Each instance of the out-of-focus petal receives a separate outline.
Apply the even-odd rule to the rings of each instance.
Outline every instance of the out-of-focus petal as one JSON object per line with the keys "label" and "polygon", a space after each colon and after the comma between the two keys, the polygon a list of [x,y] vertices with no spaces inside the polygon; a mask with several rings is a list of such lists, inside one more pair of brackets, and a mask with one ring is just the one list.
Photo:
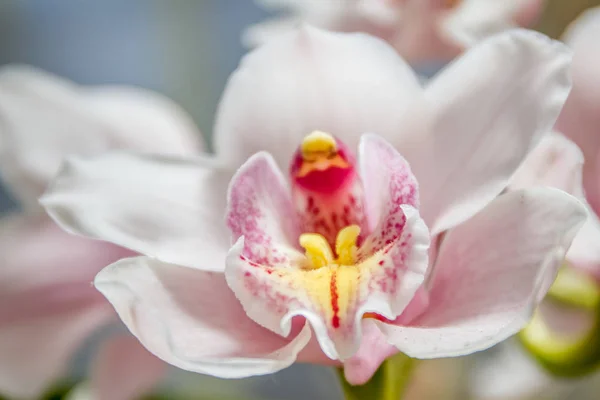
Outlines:
{"label": "out-of-focus petal", "polygon": [[166,371],[166,364],[146,350],[135,337],[121,335],[110,339],[103,343],[92,365],[90,388],[92,394],[91,398],[95,400],[127,400],[140,398],[152,391]]}
{"label": "out-of-focus petal", "polygon": [[32,216],[16,216],[6,217],[0,221],[0,393],[20,397],[36,397],[65,372],[74,353],[94,330],[109,319],[114,317],[114,313],[98,293],[90,285],[95,275],[103,266],[131,253],[112,245],[72,236],[63,231],[46,216],[38,214]]}
{"label": "out-of-focus petal", "polygon": [[70,82],[31,67],[21,66],[9,66],[0,70],[0,169],[2,177],[18,197],[28,206],[37,207],[37,199],[58,169],[63,158],[70,154],[96,154],[112,148],[126,148],[170,154],[191,154],[201,149],[201,136],[187,115],[170,100],[152,92],[140,89],[114,87],[94,89],[81,88]]}
{"label": "out-of-focus petal", "polygon": [[298,329],[291,338],[284,338],[261,327],[247,317],[242,307],[225,281],[223,274],[168,264],[146,257],[138,257],[119,261],[100,272],[96,278],[95,285],[113,305],[124,323],[146,348],[163,360],[180,368],[224,378],[238,378],[275,372],[292,364],[310,339],[310,329],[308,325]]}
{"label": "out-of-focus petal", "polygon": [[336,135],[351,148],[357,148],[360,135],[370,131],[389,139],[395,137],[402,128],[402,117],[408,107],[422,91],[413,72],[394,50],[382,41],[363,34],[332,33],[309,27],[303,27],[256,49],[244,58],[240,66],[230,79],[219,109],[215,130],[216,150],[235,165],[239,165],[252,154],[264,150],[273,154],[280,168],[287,168],[289,160],[304,136],[316,129]]}
{"label": "out-of-focus petal", "polygon": [[542,393],[550,393],[545,389],[558,390],[561,385],[538,365],[516,340],[509,340],[491,349],[488,354],[484,354],[474,362],[474,367],[469,375],[469,385],[471,392],[478,400],[511,400],[538,399]]}
{"label": "out-of-focus petal", "polygon": [[442,19],[442,34],[448,35],[451,39],[468,47],[487,37],[501,32],[518,24],[525,26],[533,22],[542,9],[543,0],[461,0],[457,6]]}
{"label": "out-of-focus petal", "polygon": [[600,279],[600,222],[596,214],[585,202],[583,196],[581,175],[584,162],[581,150],[570,140],[558,133],[553,133],[546,136],[528,156],[511,180],[510,189],[517,189],[538,186],[556,187],[580,198],[586,206],[588,213],[588,217],[574,239],[567,253],[566,258],[569,265],[587,272]]}
{"label": "out-of-focus petal", "polygon": [[19,398],[36,398],[53,383],[67,372],[67,368],[76,350],[81,346],[91,333],[109,320],[114,317],[114,312],[105,304],[97,303],[93,306],[86,304],[78,309],[72,309],[64,312],[30,320],[15,321],[11,325],[0,327],[0,391],[6,395]]}
{"label": "out-of-focus petal", "polygon": [[587,199],[596,212],[600,213],[600,185],[598,177],[600,173],[600,134],[599,130],[600,122],[600,115],[597,111],[600,107],[600,53],[598,49],[598,37],[600,37],[600,6],[584,12],[577,20],[570,25],[563,37],[564,41],[573,48],[574,55],[571,71],[573,79],[573,88],[556,124],[558,130],[570,138],[582,149],[585,159],[583,178]]}
{"label": "out-of-focus petal", "polygon": [[222,270],[230,239],[223,220],[227,185],[231,172],[217,168],[211,160],[201,157],[186,160],[164,156],[142,155],[116,152],[88,158],[73,157],[67,161],[41,200],[48,213],[61,227],[70,232],[111,242],[144,254],[169,262],[212,270]]}
{"label": "out-of-focus petal", "polygon": [[523,327],[537,303],[543,296],[544,284],[548,276],[555,275],[574,236],[584,221],[585,210],[582,204],[573,197],[556,189],[537,188],[527,190],[510,192],[499,197],[474,217],[448,233],[443,242],[430,285],[430,303],[425,313],[410,323],[411,327],[401,327],[381,323],[380,327],[388,336],[388,340],[408,355],[420,358],[430,358],[463,355],[487,348],[505,339]]}
{"label": "out-of-focus petal", "polygon": [[403,152],[419,182],[421,198],[421,212],[433,234],[441,232],[465,220],[485,206],[502,191],[531,148],[552,126],[569,91],[568,69],[570,56],[566,47],[539,34],[519,30],[495,36],[475,47],[440,73],[426,89],[427,108],[433,115],[415,114],[415,120],[432,122],[427,126],[419,126],[418,122],[404,135],[392,142]]}
{"label": "out-of-focus petal", "polygon": [[580,270],[590,274],[600,281],[600,221],[595,213],[588,207],[588,218],[575,237],[567,253],[566,258],[569,265]]}
{"label": "out-of-focus petal", "polygon": [[535,148],[528,155],[511,180],[510,185],[511,190],[521,189],[534,186],[547,187],[554,187],[578,197],[582,196],[582,170],[584,161],[582,152],[577,145],[559,133],[552,133],[545,136]]}

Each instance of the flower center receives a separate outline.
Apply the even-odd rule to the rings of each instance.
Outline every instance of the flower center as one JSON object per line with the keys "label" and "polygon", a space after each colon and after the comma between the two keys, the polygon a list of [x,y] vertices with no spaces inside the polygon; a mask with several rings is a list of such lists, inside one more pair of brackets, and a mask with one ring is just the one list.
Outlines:
{"label": "flower center", "polygon": [[360,227],[357,225],[351,225],[342,229],[337,235],[335,245],[335,252],[338,258],[334,258],[334,254],[327,240],[324,236],[317,233],[306,233],[301,235],[299,239],[300,244],[305,250],[310,269],[316,269],[327,266],[352,265],[356,264],[357,239],[360,233]]}
{"label": "flower center", "polygon": [[328,133],[315,131],[305,137],[298,148],[292,160],[290,167],[290,176],[292,184],[292,195],[303,232],[310,232],[321,235],[326,241],[330,247],[334,247],[337,234],[345,227],[355,224],[362,227],[364,223],[363,196],[362,185],[354,164],[355,160],[349,149],[340,141]]}
{"label": "flower center", "polygon": [[315,171],[325,171],[331,168],[335,168],[346,169],[350,167],[347,161],[342,158],[338,151],[337,143],[332,136],[324,132],[319,131],[315,131],[305,137],[301,145],[300,151],[303,161],[300,167],[296,173],[296,177],[301,178],[305,177]]}

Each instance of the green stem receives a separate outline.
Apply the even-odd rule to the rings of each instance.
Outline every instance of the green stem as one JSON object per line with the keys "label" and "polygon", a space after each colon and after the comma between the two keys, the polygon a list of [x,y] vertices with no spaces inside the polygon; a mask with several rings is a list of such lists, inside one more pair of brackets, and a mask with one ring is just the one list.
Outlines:
{"label": "green stem", "polygon": [[344,394],[346,400],[401,400],[403,397],[409,385],[410,379],[418,361],[403,354],[399,353],[383,362],[370,381],[362,385],[351,386],[344,378],[343,369],[338,369],[338,374]]}

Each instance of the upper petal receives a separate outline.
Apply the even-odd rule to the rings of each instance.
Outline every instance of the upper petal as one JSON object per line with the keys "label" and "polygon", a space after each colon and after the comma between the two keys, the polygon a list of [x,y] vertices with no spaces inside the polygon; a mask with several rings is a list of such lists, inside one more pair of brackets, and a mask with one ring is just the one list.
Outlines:
{"label": "upper petal", "polygon": [[568,71],[570,56],[567,48],[537,33],[518,30],[490,38],[471,50],[440,73],[426,89],[425,115],[415,112],[415,118],[431,124],[418,126],[409,125],[412,129],[392,142],[402,150],[419,182],[421,198],[421,212],[433,234],[441,232],[465,220],[482,208],[501,192],[530,149],[552,126],[569,91]]}
{"label": "upper petal", "polygon": [[49,215],[67,231],[111,242],[168,262],[212,270],[222,270],[230,239],[223,220],[227,184],[231,173],[216,167],[211,160],[199,157],[187,160],[167,157],[116,152],[85,159],[74,157],[67,161],[41,200]]}
{"label": "upper petal", "polygon": [[123,148],[171,154],[191,154],[201,148],[201,136],[187,115],[171,101],[155,93],[140,89],[115,87],[92,89],[84,89],[50,74],[26,66],[9,66],[0,70],[0,165],[3,178],[19,198],[29,206],[37,207],[37,199],[58,169],[63,158],[70,154],[96,154],[111,148]]}
{"label": "upper petal", "polygon": [[420,358],[444,357],[462,355],[487,348],[517,332],[527,321],[536,305],[540,301],[548,287],[544,284],[549,276],[554,276],[574,236],[585,219],[585,211],[581,203],[571,196],[559,190],[538,188],[512,192],[501,196],[474,217],[448,233],[442,244],[430,286],[430,303],[428,309],[407,327],[380,324],[383,331],[388,334],[388,340],[408,355]]}
{"label": "upper petal", "polygon": [[238,378],[275,372],[292,364],[298,354],[310,340],[310,330],[307,326],[288,340],[261,327],[248,318],[235,296],[228,287],[221,273],[207,272],[165,263],[146,257],[138,257],[122,260],[106,268],[98,274],[94,284],[114,306],[124,323],[146,348],[161,359],[182,369],[227,378]]}
{"label": "upper petal", "polygon": [[584,161],[582,152],[577,145],[559,133],[554,132],[545,136],[535,148],[528,155],[511,180],[509,188],[513,190],[536,186],[555,187],[575,196],[582,196],[583,192],[581,184],[582,169]]}
{"label": "upper petal", "polygon": [[166,371],[166,364],[146,350],[135,337],[128,335],[119,335],[104,342],[94,360],[91,373],[91,382],[89,388],[91,392],[91,399],[102,400],[106,399],[115,400],[125,400],[136,399],[148,394],[155,388]]}
{"label": "upper petal", "polygon": [[281,168],[287,168],[289,160],[304,136],[315,130],[328,132],[338,137],[351,148],[356,148],[361,133],[374,132],[388,138],[396,136],[401,126],[401,117],[409,104],[421,91],[418,81],[406,63],[384,42],[363,34],[349,34],[326,32],[312,27],[303,27],[268,43],[247,55],[229,81],[219,108],[215,130],[215,144],[217,151],[239,165],[252,154],[264,150],[272,153]]}

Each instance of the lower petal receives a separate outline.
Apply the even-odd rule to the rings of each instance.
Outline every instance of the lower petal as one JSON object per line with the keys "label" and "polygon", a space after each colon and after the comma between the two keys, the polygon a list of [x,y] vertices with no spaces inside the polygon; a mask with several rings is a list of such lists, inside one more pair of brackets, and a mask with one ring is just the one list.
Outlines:
{"label": "lower petal", "polygon": [[464,355],[490,347],[517,332],[527,323],[532,311],[548,289],[544,284],[548,277],[555,275],[573,238],[585,218],[585,209],[574,197],[555,189],[532,189],[523,191],[510,192],[499,197],[481,212],[462,225],[449,232],[442,245],[430,284],[430,303],[428,309],[419,317],[411,322],[409,328],[380,323],[381,330],[388,335],[388,340],[410,356],[420,358],[432,358]]}
{"label": "lower petal", "polygon": [[310,328],[306,325],[295,330],[292,338],[286,339],[261,327],[248,318],[238,301],[225,282],[223,274],[204,271],[165,263],[146,257],[139,257],[122,260],[106,268],[97,275],[95,282],[95,287],[108,298],[125,324],[147,349],[164,361],[183,369],[224,378],[238,378],[275,372],[291,365],[310,339]]}
{"label": "lower petal", "polygon": [[134,336],[118,336],[105,341],[99,351],[92,367],[90,388],[93,399],[127,400],[139,398],[151,392],[166,372],[166,364],[146,350]]}
{"label": "lower petal", "polygon": [[21,321],[0,328],[0,392],[10,397],[23,398],[36,398],[52,384],[67,372],[67,368],[74,354],[94,331],[114,317],[114,313],[107,304],[97,304],[92,307],[83,307],[78,310],[70,310],[59,315],[54,314],[47,317],[26,321]]}

